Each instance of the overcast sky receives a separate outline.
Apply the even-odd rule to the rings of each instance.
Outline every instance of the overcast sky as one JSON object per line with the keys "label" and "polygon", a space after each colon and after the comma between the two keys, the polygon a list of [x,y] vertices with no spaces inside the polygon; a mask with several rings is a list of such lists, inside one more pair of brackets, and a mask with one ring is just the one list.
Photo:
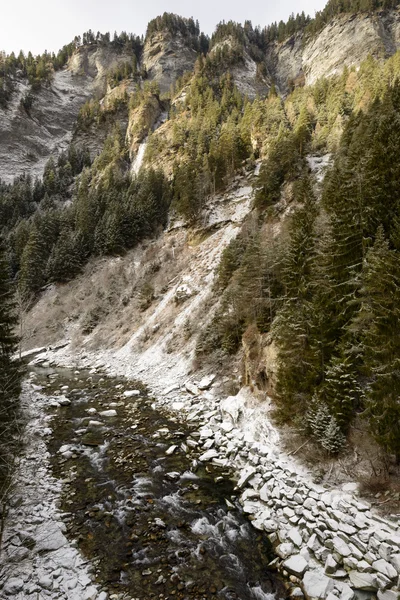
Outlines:
{"label": "overcast sky", "polygon": [[35,54],[45,51],[56,51],[79,34],[90,29],[103,32],[125,31],[140,35],[145,33],[148,21],[166,11],[173,12],[186,17],[192,16],[200,22],[201,29],[208,34],[212,33],[217,23],[222,20],[234,20],[240,22],[249,19],[254,24],[264,26],[276,20],[286,20],[291,12],[297,13],[303,11],[312,16],[326,4],[326,0],[278,0],[199,0],[197,2],[176,0],[19,0],[0,0],[1,9],[0,30],[0,50],[4,50],[8,53],[31,50]]}

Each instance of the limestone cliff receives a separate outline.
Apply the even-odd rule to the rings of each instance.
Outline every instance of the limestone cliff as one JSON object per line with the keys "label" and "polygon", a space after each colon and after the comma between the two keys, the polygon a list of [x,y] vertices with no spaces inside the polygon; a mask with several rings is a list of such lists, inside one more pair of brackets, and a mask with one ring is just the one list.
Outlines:
{"label": "limestone cliff", "polygon": [[102,97],[106,91],[106,76],[109,71],[127,60],[125,53],[118,53],[111,49],[94,44],[77,50],[64,69],[55,73],[50,85],[43,85],[38,92],[33,93],[34,101],[30,111],[25,110],[20,100],[31,90],[27,80],[21,79],[16,82],[16,89],[9,104],[6,109],[0,109],[0,179],[10,183],[14,177],[26,172],[38,177],[42,174],[44,166],[50,155],[54,155],[67,148],[72,138],[75,123],[81,106],[90,96]]}
{"label": "limestone cliff", "polygon": [[192,71],[197,57],[196,51],[187,44],[184,37],[179,34],[174,36],[167,31],[159,32],[157,31],[148,38],[145,43],[143,55],[143,65],[146,69],[147,75],[150,80],[156,80],[159,85],[161,93],[168,92],[172,84],[187,71]]}
{"label": "limestone cliff", "polygon": [[266,52],[266,60],[270,74],[276,83],[281,93],[287,93],[290,88],[297,83],[313,84],[318,78],[341,72],[344,66],[358,66],[369,54],[376,58],[385,58],[394,54],[400,47],[400,12],[396,10],[388,10],[373,14],[343,15],[337,17],[327,24],[323,30],[314,37],[308,37],[302,33],[298,33],[281,43],[271,43]]}

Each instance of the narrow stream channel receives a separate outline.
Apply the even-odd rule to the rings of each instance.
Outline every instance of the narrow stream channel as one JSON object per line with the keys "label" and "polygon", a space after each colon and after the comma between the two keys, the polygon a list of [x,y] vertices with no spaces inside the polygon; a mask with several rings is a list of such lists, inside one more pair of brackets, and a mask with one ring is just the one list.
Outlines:
{"label": "narrow stream channel", "polygon": [[[127,598],[146,600],[153,598],[251,600],[285,598],[284,586],[267,566],[274,556],[267,536],[255,530],[240,509],[229,472],[209,465],[205,467],[198,462],[197,432],[174,416],[163,414],[158,410],[142,385],[83,372],[36,368],[36,383],[43,385],[43,392],[57,399],[61,395],[64,406],[50,408],[52,435],[48,443],[54,475],[63,480],[62,504],[69,538],[77,541],[81,551],[95,565],[97,582],[110,593],[125,594]],[[140,396],[124,397],[124,391],[140,389]]]}

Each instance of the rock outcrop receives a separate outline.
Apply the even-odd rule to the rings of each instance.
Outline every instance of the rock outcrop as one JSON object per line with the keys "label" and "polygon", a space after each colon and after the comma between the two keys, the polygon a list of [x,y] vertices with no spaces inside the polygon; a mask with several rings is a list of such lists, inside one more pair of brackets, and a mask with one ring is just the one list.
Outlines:
{"label": "rock outcrop", "polygon": [[30,90],[27,80],[16,80],[16,89],[6,109],[0,109],[0,179],[10,182],[17,176],[25,172],[34,176],[40,176],[49,157],[67,149],[72,139],[75,124],[80,108],[88,98],[95,96],[101,98],[106,92],[106,75],[111,70],[128,59],[126,54],[117,52],[111,49],[94,44],[77,50],[71,58],[68,65],[62,70],[55,73],[50,85],[43,84],[40,90],[34,93],[33,107],[27,112],[20,102]]}
{"label": "rock outcrop", "polygon": [[357,66],[370,55],[378,59],[386,58],[394,54],[400,47],[400,12],[396,10],[386,10],[378,13],[351,15],[342,15],[335,18],[321,31],[314,37],[307,37],[302,33],[298,33],[281,43],[273,43],[269,45],[266,54],[268,69],[280,92],[285,94],[296,84],[313,84],[320,77],[326,77],[342,71],[344,66]]}
{"label": "rock outcrop", "polygon": [[173,35],[166,31],[164,32],[155,32],[146,40],[144,49],[142,62],[145,69],[150,80],[156,80],[159,85],[161,93],[168,92],[172,84],[187,71],[192,71],[197,57],[196,51],[187,44],[184,37],[180,34]]}

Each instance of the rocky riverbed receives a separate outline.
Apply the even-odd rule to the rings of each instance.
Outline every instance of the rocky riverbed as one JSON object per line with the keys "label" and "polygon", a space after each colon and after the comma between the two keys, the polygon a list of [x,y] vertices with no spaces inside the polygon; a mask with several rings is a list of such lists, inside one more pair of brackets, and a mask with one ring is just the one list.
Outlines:
{"label": "rocky riverbed", "polygon": [[170,414],[148,395],[143,386],[94,374],[39,367],[24,387],[24,409],[30,412],[25,451],[22,457],[4,537],[1,578],[1,594],[7,598],[120,599],[181,598],[267,599],[286,596],[286,588],[268,565],[274,559],[273,548],[265,533],[252,528],[238,501],[239,492],[234,490],[232,471],[221,464],[210,464],[205,454],[214,445],[201,436],[196,419],[182,419]]}
{"label": "rocky riverbed", "polygon": [[[277,433],[269,421],[265,406],[255,404],[249,391],[243,388],[237,396],[222,398],[214,391],[216,382],[212,376],[199,381],[179,382],[162,391],[158,386],[157,400],[151,403],[155,415],[168,414],[188,432],[181,440],[162,426],[154,434],[166,437],[161,441],[168,444],[163,449],[165,456],[174,458],[179,454],[193,460],[192,454],[204,469],[222,469],[222,475],[212,475],[216,480],[231,471],[236,479],[236,491],[244,512],[256,530],[267,536],[274,548],[276,558],[268,568],[276,567],[290,585],[292,597],[334,600],[351,600],[356,597],[366,599],[378,596],[378,600],[399,600],[400,552],[400,530],[398,517],[382,519],[366,502],[360,501],[356,484],[348,484],[339,489],[323,487],[312,483],[310,476],[294,461],[280,452]],[[91,371],[93,376],[99,371],[118,371],[113,365],[100,364]],[[170,478],[176,477],[181,483],[182,469],[175,472],[172,466]],[[70,460],[76,449],[67,447],[65,459]],[[52,358],[52,354],[44,353],[38,360],[42,362]],[[223,498],[235,506],[235,495],[230,499],[226,491]],[[253,585],[253,594],[264,593],[258,590],[259,585]],[[247,598],[240,592],[238,598]],[[228,536],[223,532],[221,540]],[[106,407],[111,411],[119,408]]]}

